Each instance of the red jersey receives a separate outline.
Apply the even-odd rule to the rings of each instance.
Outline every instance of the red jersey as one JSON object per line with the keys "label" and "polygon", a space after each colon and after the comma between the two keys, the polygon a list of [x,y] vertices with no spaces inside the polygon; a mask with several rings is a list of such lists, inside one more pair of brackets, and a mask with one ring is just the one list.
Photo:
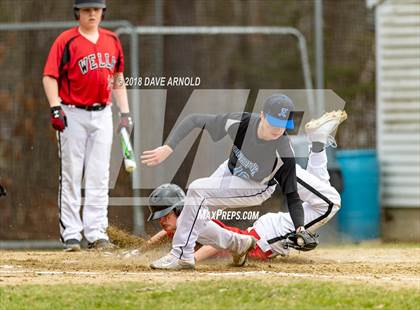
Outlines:
{"label": "red jersey", "polygon": [[[249,230],[243,230],[239,228],[231,226],[229,226],[225,224],[219,220],[215,219],[212,219],[213,223],[214,222],[221,227],[225,229],[239,234],[252,236],[256,239],[258,240],[262,239],[260,237],[254,229]],[[265,260],[269,259],[272,255],[273,252],[271,250],[266,252],[262,251],[262,249],[257,245],[256,244],[255,248],[250,251],[248,255],[251,258],[258,260]],[[168,238],[173,239],[174,233],[174,232],[166,231]],[[224,252],[222,251],[216,256],[224,256],[228,254],[228,252]]]}
{"label": "red jersey", "polygon": [[113,85],[114,73],[119,73],[124,71],[124,58],[122,48],[119,39],[113,32],[99,28],[99,37],[96,44],[90,41],[79,33],[77,26],[64,32],[58,37],[52,46],[44,69],[44,76],[50,76],[58,80],[59,96],[63,102],[76,105],[91,105],[95,103],[109,104]]}
{"label": "red jersey", "polygon": [[[243,230],[236,227],[230,226],[229,226],[225,224],[219,220],[215,219],[211,220],[221,227],[227,230],[244,235],[248,235],[252,236],[256,239],[258,240],[262,239],[260,237],[254,229],[248,230]],[[271,250],[266,252],[262,251],[262,249],[257,245],[249,252],[248,256],[251,258],[259,260],[265,260],[269,259],[272,255],[272,251]]]}

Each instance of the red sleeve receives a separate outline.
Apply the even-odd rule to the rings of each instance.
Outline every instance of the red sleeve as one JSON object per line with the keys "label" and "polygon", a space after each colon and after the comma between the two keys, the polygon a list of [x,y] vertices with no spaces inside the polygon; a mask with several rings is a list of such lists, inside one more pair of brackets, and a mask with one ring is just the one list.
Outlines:
{"label": "red sleeve", "polygon": [[167,236],[169,239],[173,239],[174,235],[174,232],[168,231],[166,231],[167,235]]}
{"label": "red sleeve", "polygon": [[59,70],[60,68],[60,63],[61,61],[64,48],[64,43],[61,37],[58,37],[51,47],[46,63],[44,69],[43,75],[46,76],[50,76],[56,79],[58,79],[60,74]]}
{"label": "red sleeve", "polygon": [[117,43],[117,47],[119,55],[118,58],[117,64],[115,70],[116,73],[123,73],[124,71],[124,57],[123,50],[121,44],[121,43],[118,37],[116,37]]}

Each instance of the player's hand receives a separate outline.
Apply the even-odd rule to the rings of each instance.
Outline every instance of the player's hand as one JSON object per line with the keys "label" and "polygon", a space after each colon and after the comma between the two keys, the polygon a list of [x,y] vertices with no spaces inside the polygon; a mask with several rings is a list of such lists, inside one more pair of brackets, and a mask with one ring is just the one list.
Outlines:
{"label": "player's hand", "polygon": [[130,133],[133,127],[133,123],[130,113],[120,113],[119,123],[118,127],[118,131],[119,133],[121,129],[124,128],[126,129],[128,133]]}
{"label": "player's hand", "polygon": [[146,165],[149,166],[155,166],[163,162],[166,158],[170,156],[173,152],[172,148],[167,145],[164,145],[159,147],[152,150],[144,151],[142,155],[141,156],[141,163]]}
{"label": "player's hand", "polygon": [[65,115],[63,110],[62,110],[61,106],[55,106],[50,109],[51,113],[51,118],[50,116],[52,127],[56,130],[62,132],[67,126],[67,119]]}

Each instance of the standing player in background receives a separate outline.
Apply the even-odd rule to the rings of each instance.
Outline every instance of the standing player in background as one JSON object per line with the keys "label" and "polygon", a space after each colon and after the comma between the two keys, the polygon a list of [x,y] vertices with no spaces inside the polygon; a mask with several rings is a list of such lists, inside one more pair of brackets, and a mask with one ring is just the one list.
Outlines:
{"label": "standing player in background", "polygon": [[[210,177],[198,179],[189,185],[184,208],[178,220],[178,225],[173,239],[171,253],[152,263],[151,267],[157,269],[191,269],[195,267],[194,256],[194,247],[200,231],[207,225],[210,220],[208,213],[208,207],[256,206],[271,197],[277,185],[286,198],[290,215],[297,233],[304,242],[315,242],[313,237],[304,230],[304,211],[297,190],[295,158],[286,129],[294,128],[293,117],[294,105],[291,99],[283,94],[274,94],[265,101],[263,110],[259,114],[245,113],[233,113],[220,115],[194,114],[186,118],[177,126],[165,145],[146,152],[142,155],[142,163],[151,166],[157,165],[166,159],[173,151],[180,141],[184,138],[195,128],[202,128],[208,131],[214,141],[218,141],[227,135],[231,137],[233,144],[229,159],[224,162]],[[255,244],[255,239],[250,237],[248,246],[249,251]],[[234,263],[240,265],[245,256],[239,255]]]}
{"label": "standing player in background", "polygon": [[[345,112],[340,110],[324,114],[321,118],[309,122],[305,127],[308,139],[311,143],[311,150],[306,170],[296,163],[296,170],[298,186],[298,193],[303,201],[305,217],[305,227],[309,232],[314,233],[331,219],[339,209],[341,203],[340,194],[329,184],[329,174],[327,168],[327,158],[325,148],[330,135],[347,116]],[[204,229],[200,231],[197,242],[204,245],[194,253],[195,261],[199,262],[220,252],[227,249],[232,251],[235,239],[241,241],[236,234],[231,234],[230,238],[223,238],[218,237],[226,235],[226,230],[235,233],[252,236],[258,240],[257,245],[247,254],[252,258],[262,260],[270,259],[279,255],[285,256],[289,253],[290,241],[294,241],[293,236],[294,226],[290,214],[285,212],[265,214],[254,222],[252,226],[244,230],[226,225],[217,219],[212,219]],[[150,238],[147,243],[151,245],[156,244],[167,238],[171,239],[177,228],[177,220],[183,209],[185,194],[176,184],[164,184],[155,189],[149,199],[150,216],[148,220],[159,220],[162,230]],[[302,248],[295,247],[293,242],[293,248],[300,250],[312,250],[317,244]],[[217,245],[212,239],[220,239]]]}
{"label": "standing player in background", "polygon": [[[108,225],[107,215],[109,171],[111,149],[113,134],[113,127],[111,105],[111,93],[113,89],[120,112],[119,127],[125,127],[130,131],[132,125],[123,74],[124,66],[124,57],[119,38],[112,32],[98,26],[103,19],[106,8],[105,0],[74,0],[74,14],[80,25],[62,33],[55,41],[51,48],[43,73],[43,85],[51,110],[51,124],[57,132],[60,162],[59,207],[59,215],[60,235],[66,251],[79,251],[82,237],[82,230],[90,248],[101,249],[112,247],[106,232]],[[83,221],[80,216],[82,179],[85,183],[85,201],[83,209]]]}

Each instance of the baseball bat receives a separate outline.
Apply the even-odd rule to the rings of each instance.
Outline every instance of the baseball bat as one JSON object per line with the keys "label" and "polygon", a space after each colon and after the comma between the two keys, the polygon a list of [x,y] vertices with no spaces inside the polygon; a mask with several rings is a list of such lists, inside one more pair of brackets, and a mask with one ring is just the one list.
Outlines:
{"label": "baseball bat", "polygon": [[136,168],[136,163],[133,150],[131,145],[130,138],[126,129],[127,128],[121,128],[120,133],[121,139],[121,143],[124,161],[125,170],[128,172],[133,172]]}

